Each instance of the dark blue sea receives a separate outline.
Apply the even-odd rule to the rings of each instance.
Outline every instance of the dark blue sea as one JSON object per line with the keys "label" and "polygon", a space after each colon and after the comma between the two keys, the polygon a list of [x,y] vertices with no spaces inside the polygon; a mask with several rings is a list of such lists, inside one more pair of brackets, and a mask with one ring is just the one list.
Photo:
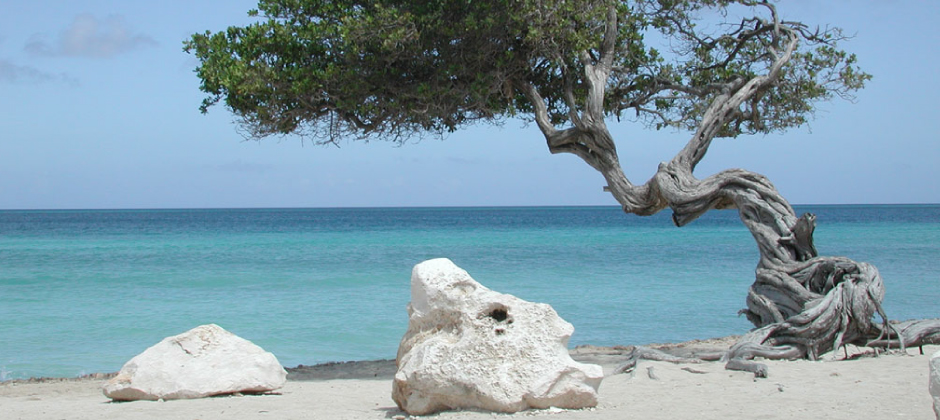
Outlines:
{"label": "dark blue sea", "polygon": [[[713,211],[686,227],[673,227],[668,212],[647,218],[624,214],[614,207],[536,207],[532,208],[402,208],[0,211],[0,380],[45,376],[71,377],[87,373],[117,371],[130,358],[164,338],[205,323],[216,323],[274,353],[285,366],[333,361],[393,358],[406,327],[411,268],[429,258],[448,257],[490,289],[549,304],[576,328],[570,344],[625,345],[707,338],[744,333],[752,326],[739,315],[759,257],[753,239],[733,211]],[[822,255],[842,255],[876,264],[885,280],[887,292],[884,306],[891,319],[940,317],[940,205],[867,206],[801,206],[796,211],[817,213],[816,245]]]}

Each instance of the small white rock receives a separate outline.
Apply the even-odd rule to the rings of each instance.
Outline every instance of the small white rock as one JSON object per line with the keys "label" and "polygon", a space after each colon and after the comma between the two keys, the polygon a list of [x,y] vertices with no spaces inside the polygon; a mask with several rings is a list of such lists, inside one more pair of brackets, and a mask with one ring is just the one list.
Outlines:
{"label": "small white rock", "polygon": [[198,398],[216,395],[267,392],[281,388],[286,381],[287,374],[274,355],[214,324],[197,327],[185,333],[165,339],[128,361],[117,375],[104,386],[103,391],[106,396],[115,400],[161,400]]}

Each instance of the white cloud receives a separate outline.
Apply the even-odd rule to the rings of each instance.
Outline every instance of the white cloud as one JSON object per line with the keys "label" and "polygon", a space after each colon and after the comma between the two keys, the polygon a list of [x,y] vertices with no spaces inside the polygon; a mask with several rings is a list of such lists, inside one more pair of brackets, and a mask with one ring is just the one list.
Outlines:
{"label": "white cloud", "polygon": [[65,74],[51,74],[30,66],[23,66],[15,64],[7,60],[0,60],[0,83],[27,84],[37,84],[55,82],[65,83],[72,86],[79,84],[77,80]]}
{"label": "white cloud", "polygon": [[66,56],[100,58],[107,58],[137,49],[156,46],[157,42],[151,37],[147,35],[133,32],[128,26],[124,18],[119,15],[112,15],[100,20],[89,14],[83,14],[75,17],[71,25],[59,35],[55,42],[49,43],[44,35],[36,34],[27,43],[24,48],[27,52],[38,55],[55,56]]}

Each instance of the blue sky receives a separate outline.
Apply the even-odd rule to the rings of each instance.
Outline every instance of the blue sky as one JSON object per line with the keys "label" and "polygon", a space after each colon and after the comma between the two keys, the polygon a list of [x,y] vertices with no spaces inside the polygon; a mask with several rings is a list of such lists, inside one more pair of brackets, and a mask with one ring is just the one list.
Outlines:
{"label": "blue sky", "polygon": [[[33,0],[0,3],[0,209],[254,207],[561,205],[614,205],[614,200],[602,191],[603,178],[574,156],[549,154],[536,127],[512,121],[501,127],[479,126],[452,134],[445,141],[429,140],[400,147],[381,142],[343,144],[341,148],[312,146],[290,137],[245,142],[223,106],[201,115],[197,108],[203,96],[192,71],[197,62],[182,51],[182,42],[192,33],[249,23],[246,12],[256,4],[252,1],[59,1]],[[940,1],[805,1],[778,4],[785,18],[838,26],[857,36],[843,46],[859,55],[861,66],[875,77],[854,103],[839,101],[822,104],[813,124],[778,135],[718,140],[696,172],[701,176],[737,166],[766,174],[792,203],[939,203],[940,195],[940,144],[937,126],[940,85],[937,74],[940,37],[933,28],[940,13]],[[686,142],[687,132],[649,132],[631,123],[612,124],[627,176],[637,183],[650,178],[659,162],[669,159]]]}

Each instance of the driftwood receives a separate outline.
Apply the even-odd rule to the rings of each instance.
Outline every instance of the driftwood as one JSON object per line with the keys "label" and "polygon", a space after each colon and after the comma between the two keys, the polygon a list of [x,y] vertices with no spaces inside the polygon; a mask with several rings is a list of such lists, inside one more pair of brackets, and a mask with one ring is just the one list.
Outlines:
{"label": "driftwood", "polygon": [[614,373],[625,373],[633,371],[640,360],[652,360],[669,362],[674,363],[701,363],[704,359],[693,357],[685,357],[673,355],[659,350],[641,346],[637,346],[627,354],[628,360],[615,369]]}
{"label": "driftwood", "polygon": [[[711,209],[737,209],[742,221],[754,237],[760,253],[755,280],[748,293],[745,309],[741,311],[757,328],[746,335],[724,355],[728,369],[752,371],[757,376],[766,376],[767,368],[751,360],[758,357],[772,359],[816,358],[847,344],[880,348],[901,348],[929,343],[940,344],[940,320],[920,320],[896,324],[890,323],[881,305],[885,293],[882,278],[874,266],[842,257],[818,256],[813,240],[816,218],[811,213],[797,217],[792,207],[763,175],[740,169],[729,169],[703,179],[696,178],[692,172],[705,155],[713,139],[748,112],[758,112],[748,105],[775,84],[805,34],[800,27],[779,22],[771,5],[760,3],[771,11],[772,20],[757,19],[754,31],[772,37],[767,43],[769,61],[765,72],[750,78],[736,78],[713,89],[703,97],[710,101],[694,134],[685,147],[669,162],[661,163],[653,177],[643,185],[632,184],[624,174],[612,137],[605,124],[604,105],[606,82],[614,71],[615,42],[604,42],[596,60],[582,62],[587,95],[580,114],[571,116],[572,128],[555,129],[542,97],[533,85],[523,87],[533,107],[536,121],[552,153],[570,153],[579,157],[602,174],[607,182],[605,190],[611,193],[627,213],[650,215],[669,208],[676,226],[684,226]],[[637,349],[636,359],[665,360],[659,353]],[[607,39],[616,39],[617,15],[609,15]]]}

